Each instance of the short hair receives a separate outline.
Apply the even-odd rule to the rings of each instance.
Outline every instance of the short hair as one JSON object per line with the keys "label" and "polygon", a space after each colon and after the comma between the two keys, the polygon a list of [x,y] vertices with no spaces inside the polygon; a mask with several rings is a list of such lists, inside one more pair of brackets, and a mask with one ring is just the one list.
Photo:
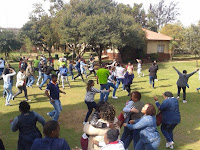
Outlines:
{"label": "short hair", "polygon": [[146,115],[155,116],[156,112],[156,110],[153,104],[149,103],[146,103],[149,105],[146,111]]}
{"label": "short hair", "polygon": [[173,94],[169,91],[167,91],[163,93],[164,96],[169,97],[173,97]]}
{"label": "short hair", "polygon": [[24,68],[20,68],[19,71],[24,70],[26,70]]}
{"label": "short hair", "polygon": [[20,102],[19,106],[19,110],[23,113],[27,113],[30,109],[30,106],[28,102],[24,101]]}
{"label": "short hair", "polygon": [[136,100],[140,100],[142,96],[141,97],[141,93],[137,91],[133,91],[131,94],[131,98],[134,93],[136,95],[134,96],[138,99]]}
{"label": "short hair", "polygon": [[183,70],[183,73],[186,74],[187,74],[187,70]]}
{"label": "short hair", "polygon": [[107,139],[110,141],[108,142],[112,142],[117,141],[117,140],[119,136],[119,130],[117,129],[111,129],[109,130],[108,130],[106,134],[107,134]]}
{"label": "short hair", "polygon": [[54,120],[49,120],[51,121],[47,121],[44,125],[43,130],[44,135],[48,137],[51,136],[52,132],[56,130],[58,128],[59,124],[58,122]]}
{"label": "short hair", "polygon": [[52,74],[51,78],[57,78],[57,75],[56,74]]}

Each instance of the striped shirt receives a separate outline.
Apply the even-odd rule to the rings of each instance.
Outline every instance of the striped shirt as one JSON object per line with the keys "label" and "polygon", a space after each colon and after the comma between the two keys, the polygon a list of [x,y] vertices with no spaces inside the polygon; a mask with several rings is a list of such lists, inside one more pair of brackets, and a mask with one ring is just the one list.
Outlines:
{"label": "striped shirt", "polygon": [[93,87],[91,87],[91,90],[86,92],[85,99],[86,102],[93,102],[94,101],[94,97],[96,93],[101,93],[110,92],[107,90],[100,90]]}

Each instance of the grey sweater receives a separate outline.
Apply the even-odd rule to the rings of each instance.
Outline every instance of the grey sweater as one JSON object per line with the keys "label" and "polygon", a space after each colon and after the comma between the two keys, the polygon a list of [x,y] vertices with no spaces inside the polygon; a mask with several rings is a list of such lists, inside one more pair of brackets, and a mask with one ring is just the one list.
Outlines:
{"label": "grey sweater", "polygon": [[186,87],[186,85],[190,76],[191,76],[198,71],[195,71],[189,74],[183,74],[175,68],[175,69],[177,72],[179,76],[179,79],[177,81],[177,86],[180,87]]}

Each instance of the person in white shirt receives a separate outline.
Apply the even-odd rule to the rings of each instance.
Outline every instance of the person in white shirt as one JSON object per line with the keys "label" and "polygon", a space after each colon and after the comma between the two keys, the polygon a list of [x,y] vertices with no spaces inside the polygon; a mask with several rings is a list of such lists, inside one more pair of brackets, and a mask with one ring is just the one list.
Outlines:
{"label": "person in white shirt", "polygon": [[26,99],[24,100],[28,101],[32,101],[28,99],[26,86],[26,82],[25,81],[27,77],[23,68],[21,68],[17,75],[17,79],[16,86],[18,88],[18,92],[13,96],[12,95],[12,100],[14,100],[16,96],[17,96],[22,93],[22,89],[24,92],[24,94]]}
{"label": "person in white shirt", "polygon": [[142,60],[140,59],[136,59],[137,63],[138,61],[137,67],[137,71],[138,77],[141,77],[141,74],[144,78],[144,74],[141,72],[142,68]]}
{"label": "person in white shirt", "polygon": [[15,69],[10,68],[8,69],[6,69],[2,76],[4,81],[4,88],[6,92],[7,96],[6,98],[6,102],[5,106],[10,106],[10,101],[12,97],[12,85],[10,81],[10,77],[15,75],[17,73],[13,70]]}
{"label": "person in white shirt", "polygon": [[110,129],[104,136],[104,140],[106,145],[100,149],[103,150],[125,150],[123,143],[124,142],[122,142],[118,140],[119,134],[119,130],[117,129]]}
{"label": "person in white shirt", "polygon": [[125,91],[124,79],[125,69],[125,67],[124,69],[122,64],[119,65],[121,66],[116,67],[116,72],[115,70],[116,74],[117,83],[116,86],[117,90],[120,84],[121,81],[123,86],[123,91]]}
{"label": "person in white shirt", "polygon": [[2,59],[4,58],[0,58],[0,76],[1,76],[5,67],[5,60]]}

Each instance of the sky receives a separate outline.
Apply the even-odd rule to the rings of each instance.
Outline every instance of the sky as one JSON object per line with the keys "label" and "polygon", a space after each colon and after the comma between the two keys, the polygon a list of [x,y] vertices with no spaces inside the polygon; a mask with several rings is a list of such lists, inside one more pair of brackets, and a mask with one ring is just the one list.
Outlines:
{"label": "sky", "polygon": [[[32,5],[35,3],[39,3],[37,2],[43,3],[45,10],[48,10],[50,4],[47,2],[48,0],[45,3],[44,0],[0,0],[0,27],[7,27],[20,28],[28,21],[29,15],[33,9]],[[188,26],[192,24],[197,24],[200,19],[200,11],[199,7],[200,5],[200,1],[198,0],[174,0],[174,1],[179,3],[178,6],[180,15],[176,18],[181,21],[184,26]],[[143,3],[144,8],[146,9],[148,8],[150,3],[154,4],[159,2],[159,0],[115,0],[116,2],[121,3],[128,4],[132,6],[133,6],[133,3]],[[172,0],[165,0],[168,5]],[[65,2],[69,2],[69,0],[64,0]]]}

